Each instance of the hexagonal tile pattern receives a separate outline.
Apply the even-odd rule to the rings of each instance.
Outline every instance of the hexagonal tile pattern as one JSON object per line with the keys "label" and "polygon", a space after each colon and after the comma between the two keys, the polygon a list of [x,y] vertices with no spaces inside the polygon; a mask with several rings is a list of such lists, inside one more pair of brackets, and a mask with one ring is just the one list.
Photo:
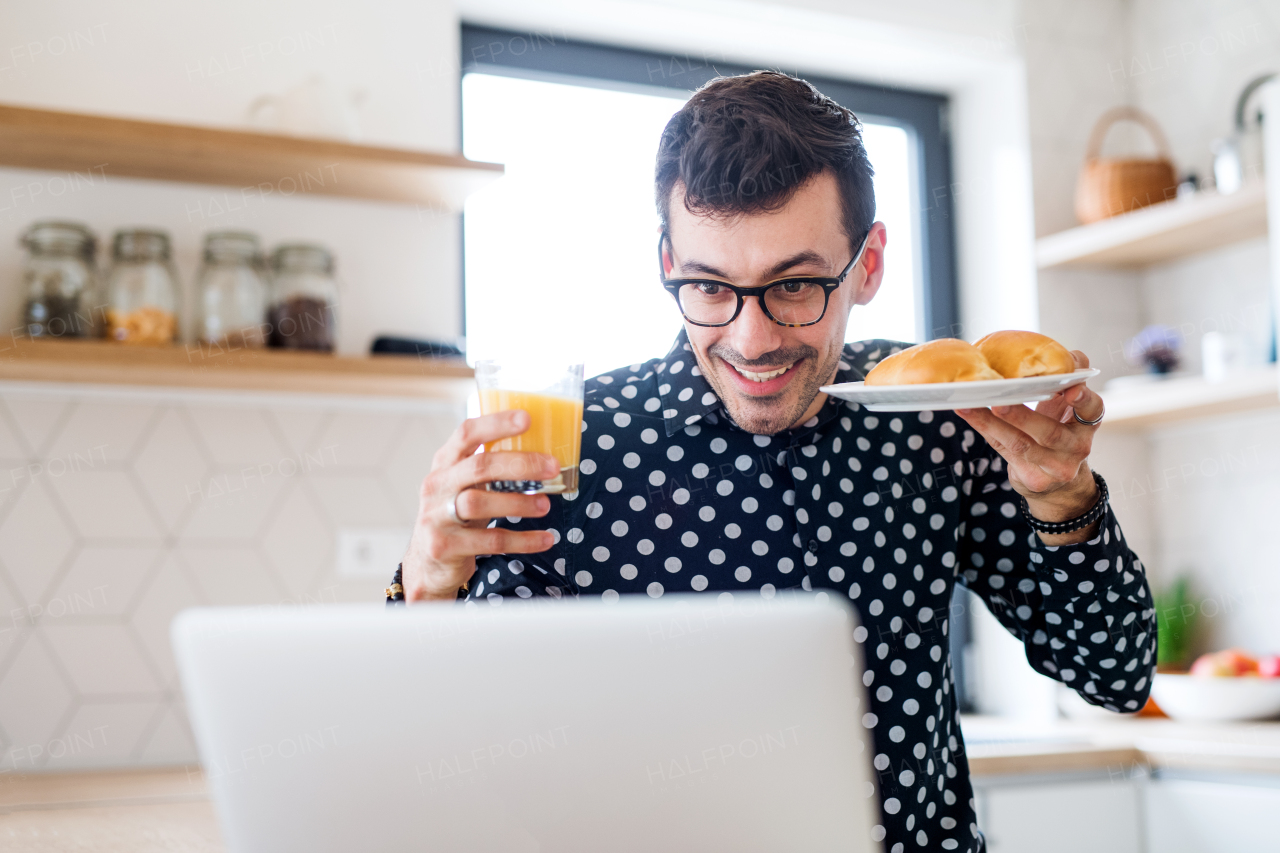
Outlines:
{"label": "hexagonal tile pattern", "polygon": [[[11,746],[0,759],[0,769],[30,769],[31,765],[42,763],[44,748],[57,733],[61,721],[72,704],[74,696],[72,688],[63,678],[57,662],[38,636],[32,634],[27,637],[13,662],[0,680],[0,717]],[[20,748],[24,751],[15,755],[14,750]]]}
{"label": "hexagonal tile pattern", "polygon": [[203,600],[209,604],[225,606],[275,604],[288,600],[288,593],[280,585],[261,554],[256,549],[227,547],[194,547],[181,549],[180,558],[188,568],[191,577]]}
{"label": "hexagonal tile pattern", "polygon": [[121,471],[85,469],[50,478],[50,482],[81,536],[87,539],[159,539],[163,532],[128,473]]}
{"label": "hexagonal tile pattern", "polygon": [[63,459],[70,465],[92,466],[103,461],[117,462],[129,458],[158,412],[155,404],[115,402],[92,399],[76,403],[56,437],[43,454],[48,457]]}
{"label": "hexagonal tile pattern", "polygon": [[127,626],[120,624],[59,624],[51,620],[39,629],[68,674],[81,697],[86,699],[95,695],[116,696],[123,694],[153,694],[161,689],[153,670]]}
{"label": "hexagonal tile pattern", "polygon": [[28,456],[44,456],[47,446],[51,443],[60,424],[73,404],[67,398],[48,398],[40,396],[9,396],[4,403],[28,451]]}
{"label": "hexagonal tile pattern", "polygon": [[50,596],[43,603],[44,610],[50,617],[75,616],[121,616],[137,596],[142,586],[156,566],[161,554],[159,546],[113,545],[85,545],[75,554],[68,569]]}
{"label": "hexagonal tile pattern", "polygon": [[159,700],[150,701],[88,702],[79,705],[71,718],[59,734],[47,744],[48,757],[44,769],[53,770],[65,770],[117,766],[128,763],[144,746],[142,742],[156,723],[161,707]]}
{"label": "hexagonal tile pattern", "polygon": [[318,580],[333,569],[334,531],[325,520],[309,491],[300,484],[288,492],[262,539],[263,550],[290,595],[296,596],[313,591]]}
{"label": "hexagonal tile pattern", "polygon": [[434,454],[448,439],[461,421],[459,416],[447,412],[436,415],[414,415],[406,418],[406,428],[400,433],[394,446],[383,462],[384,475],[396,504],[416,509],[420,490],[423,479],[430,471]]}
{"label": "hexagonal tile pattern", "polygon": [[404,416],[375,412],[344,411],[334,413],[322,431],[307,449],[325,460],[332,460],[333,467],[370,469],[378,466],[386,456],[389,448],[404,430],[406,425]]}
{"label": "hexagonal tile pattern", "polygon": [[267,412],[268,420],[275,426],[287,449],[294,455],[302,453],[307,449],[314,449],[317,443],[314,439],[332,415],[329,411],[311,408],[286,408],[280,407]]}
{"label": "hexagonal tile pattern", "polygon": [[169,532],[176,532],[184,519],[192,513],[210,466],[203,448],[193,434],[184,414],[174,409],[168,409],[161,415],[145,444],[138,452],[133,462],[133,469],[143,492]]}
{"label": "hexagonal tile pattern", "polygon": [[26,603],[36,603],[41,599],[75,545],[75,532],[66,522],[43,480],[38,479],[28,484],[0,525],[0,559],[9,577]]}
{"label": "hexagonal tile pattern", "polygon": [[418,486],[435,450],[451,433],[459,417],[450,413],[396,411],[382,414],[309,402],[254,406],[138,401],[138,395],[82,394],[70,388],[62,395],[7,397],[0,405],[0,746],[1,760],[28,768],[62,769],[197,762],[170,642],[170,623],[180,610],[195,605],[260,605],[294,601],[377,600],[383,579],[345,583],[332,574],[337,528],[406,526],[413,521]]}
{"label": "hexagonal tile pattern", "polygon": [[263,411],[249,408],[200,406],[188,405],[187,413],[202,443],[208,450],[215,464],[228,467],[255,466],[277,462],[289,453],[277,438]]}
{"label": "hexagonal tile pattern", "polygon": [[162,717],[150,735],[138,756],[139,763],[147,765],[169,765],[194,764],[199,760],[197,749],[184,706],[179,702],[175,702],[166,708]]}
{"label": "hexagonal tile pattern", "polygon": [[28,610],[26,604],[19,601],[6,577],[0,576],[0,673],[2,673],[10,652],[23,637],[25,630],[31,626],[33,619],[40,611],[38,605],[34,605],[32,610]]}
{"label": "hexagonal tile pattern", "polygon": [[178,688],[178,672],[171,645],[170,626],[177,613],[186,608],[198,606],[204,603],[188,575],[187,568],[171,553],[166,555],[132,613],[131,625],[166,687]]}
{"label": "hexagonal tile pattern", "polygon": [[354,474],[350,475],[327,473],[310,477],[309,481],[333,528],[411,525],[416,514],[417,502],[402,507],[394,503],[387,488],[379,476]]}
{"label": "hexagonal tile pattern", "polygon": [[15,425],[13,425],[6,411],[0,409],[0,458],[7,466],[19,463],[29,457],[29,449],[19,437]]}
{"label": "hexagonal tile pattern", "polygon": [[275,474],[259,478],[255,467],[244,469],[225,469],[214,473],[199,484],[200,491],[192,498],[192,511],[180,531],[180,539],[183,543],[193,540],[253,541],[269,521],[288,482],[287,478]]}

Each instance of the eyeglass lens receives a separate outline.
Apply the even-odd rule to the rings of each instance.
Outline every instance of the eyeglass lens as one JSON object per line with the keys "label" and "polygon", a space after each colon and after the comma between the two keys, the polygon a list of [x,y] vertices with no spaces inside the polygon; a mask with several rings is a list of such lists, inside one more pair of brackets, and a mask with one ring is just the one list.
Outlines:
{"label": "eyeglass lens", "polygon": [[[823,287],[814,283],[802,281],[788,281],[764,288],[764,305],[768,314],[781,324],[798,325],[816,322],[824,313],[826,297]],[[682,312],[692,322],[713,325],[727,323],[733,318],[738,306],[738,296],[730,289],[712,282],[699,282],[682,285],[678,293]]]}

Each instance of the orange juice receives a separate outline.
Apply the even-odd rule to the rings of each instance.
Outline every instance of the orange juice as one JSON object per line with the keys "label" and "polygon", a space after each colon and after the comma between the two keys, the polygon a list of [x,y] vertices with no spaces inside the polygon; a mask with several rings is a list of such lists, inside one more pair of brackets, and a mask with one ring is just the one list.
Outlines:
{"label": "orange juice", "polygon": [[577,491],[583,409],[582,398],[574,399],[530,392],[488,388],[481,388],[479,392],[481,413],[486,414],[521,408],[529,413],[531,420],[529,429],[520,435],[485,444],[486,452],[499,451],[538,452],[554,456],[560,462],[561,474],[549,481],[509,480],[489,485],[494,490],[556,493]]}

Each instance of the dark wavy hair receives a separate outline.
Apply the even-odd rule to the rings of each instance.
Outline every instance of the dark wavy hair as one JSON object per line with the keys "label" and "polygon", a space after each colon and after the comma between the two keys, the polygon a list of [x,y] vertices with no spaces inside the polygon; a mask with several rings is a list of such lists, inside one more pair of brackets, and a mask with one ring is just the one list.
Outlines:
{"label": "dark wavy hair", "polygon": [[866,154],[857,117],[805,81],[776,71],[758,71],[747,74],[714,79],[698,90],[668,122],[660,139],[655,172],[655,196],[662,227],[668,228],[670,197],[677,182],[684,184],[684,207],[694,215],[724,217],[774,211],[784,206],[804,183],[827,170],[835,176],[840,193],[844,228],[855,251],[876,217],[872,169]]}

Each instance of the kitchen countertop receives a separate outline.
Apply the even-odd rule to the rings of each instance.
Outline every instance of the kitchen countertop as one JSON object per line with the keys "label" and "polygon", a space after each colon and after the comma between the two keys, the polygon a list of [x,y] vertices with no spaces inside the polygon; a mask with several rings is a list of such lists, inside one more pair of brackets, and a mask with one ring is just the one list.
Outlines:
{"label": "kitchen countertop", "polygon": [[1025,773],[1050,773],[1083,770],[1106,770],[1119,773],[1138,768],[1210,772],[1231,772],[1280,774],[1280,722],[1190,723],[1161,718],[1127,718],[1101,713],[1095,718],[1036,723],[992,717],[965,716],[962,721],[971,773],[975,777]]}
{"label": "kitchen countertop", "polygon": [[26,853],[65,853],[90,850],[96,853],[221,853],[224,849],[203,775],[197,768],[150,768],[134,770],[28,774],[0,773],[0,850],[20,850]]}
{"label": "kitchen countertop", "polygon": [[[22,774],[0,772],[0,850],[18,849],[31,853],[63,853],[73,851],[148,853],[220,853],[224,850],[203,774],[196,768],[151,768],[131,770]],[[1280,774],[1280,723],[1191,724],[1162,719],[1093,719],[1037,724],[991,717],[967,716],[963,721],[971,772],[975,778],[1101,771],[1126,775],[1158,768],[1197,771]]]}

